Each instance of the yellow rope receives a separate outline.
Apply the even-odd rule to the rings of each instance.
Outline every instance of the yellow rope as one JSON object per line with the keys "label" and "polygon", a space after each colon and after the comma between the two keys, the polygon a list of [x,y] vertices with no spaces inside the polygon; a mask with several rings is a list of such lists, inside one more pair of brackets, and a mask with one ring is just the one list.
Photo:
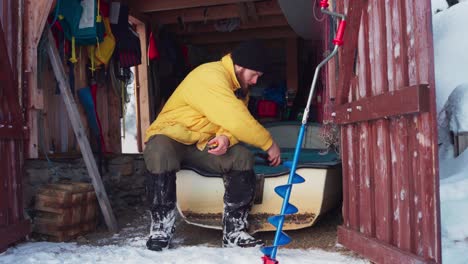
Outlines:
{"label": "yellow rope", "polygon": [[76,54],[75,45],[75,37],[73,36],[71,41],[72,47],[72,52],[70,60],[69,58],[70,62],[75,63],[77,62]]}
{"label": "yellow rope", "polygon": [[100,0],[98,0],[97,3],[97,13],[96,22],[100,23],[101,21],[102,23],[102,18],[100,14]]}

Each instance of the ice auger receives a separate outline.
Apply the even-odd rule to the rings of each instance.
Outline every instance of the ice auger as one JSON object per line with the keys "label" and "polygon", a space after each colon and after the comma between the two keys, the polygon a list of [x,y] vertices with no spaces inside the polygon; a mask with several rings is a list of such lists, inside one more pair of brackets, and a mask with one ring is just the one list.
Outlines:
{"label": "ice auger", "polygon": [[304,111],[302,122],[298,137],[292,162],[285,162],[284,165],[290,168],[288,183],[275,188],[275,192],[284,199],[282,205],[280,214],[268,218],[269,222],[276,227],[276,231],[274,241],[272,246],[261,247],[261,251],[265,254],[262,258],[264,264],[278,264],[276,257],[278,247],[285,245],[291,242],[291,238],[282,231],[283,226],[286,215],[294,214],[298,212],[298,208],[288,202],[289,201],[293,185],[296,184],[302,183],[306,180],[296,173],[296,169],[301,148],[304,136],[312,98],[317,80],[318,75],[320,68],[326,64],[329,60],[337,54],[340,46],[343,45],[343,39],[346,22],[346,15],[328,11],[328,0],[321,0],[320,3],[322,13],[327,14],[333,17],[342,19],[339,23],[336,35],[333,41],[334,45],[335,45],[333,51],[316,67],[315,72],[311,86],[306,107]]}

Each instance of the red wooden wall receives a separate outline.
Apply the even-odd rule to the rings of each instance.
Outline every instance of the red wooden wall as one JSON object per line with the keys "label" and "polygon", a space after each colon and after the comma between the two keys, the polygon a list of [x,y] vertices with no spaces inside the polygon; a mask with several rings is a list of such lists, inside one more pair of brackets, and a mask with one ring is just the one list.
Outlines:
{"label": "red wooden wall", "polygon": [[345,44],[338,57],[328,68],[327,86],[335,100],[335,107],[331,109],[336,115],[333,119],[341,125],[343,170],[343,214],[344,222],[338,232],[338,239],[340,243],[377,263],[441,263],[438,162],[436,125],[433,47],[430,0],[407,1],[403,0],[391,0],[343,1],[334,1],[336,10],[348,14],[348,27],[345,36]]}
{"label": "red wooden wall", "polygon": [[23,214],[22,189],[23,167],[23,156],[24,124],[20,104],[18,73],[17,66],[20,60],[17,55],[22,52],[18,50],[18,40],[20,39],[18,23],[18,1],[8,0],[0,0],[0,173],[0,252],[4,251],[9,245],[21,239],[30,232],[30,228],[29,221],[25,220]]}

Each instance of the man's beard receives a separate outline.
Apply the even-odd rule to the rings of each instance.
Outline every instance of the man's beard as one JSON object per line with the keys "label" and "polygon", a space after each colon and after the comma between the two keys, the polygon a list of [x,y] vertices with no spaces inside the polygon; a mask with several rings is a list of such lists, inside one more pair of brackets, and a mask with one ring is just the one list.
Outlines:
{"label": "man's beard", "polygon": [[245,71],[241,70],[237,71],[239,72],[235,72],[236,77],[241,87],[240,88],[244,90],[248,90],[249,86],[248,84],[244,82],[244,81],[241,77],[243,72]]}

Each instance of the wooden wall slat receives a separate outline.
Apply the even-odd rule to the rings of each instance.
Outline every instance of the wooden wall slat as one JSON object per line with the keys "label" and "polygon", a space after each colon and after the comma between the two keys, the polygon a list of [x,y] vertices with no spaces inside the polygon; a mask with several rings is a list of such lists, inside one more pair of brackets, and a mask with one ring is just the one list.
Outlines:
{"label": "wooden wall slat", "polygon": [[419,137],[419,142],[421,146],[425,167],[423,171],[425,175],[430,175],[433,177],[424,177],[423,181],[425,195],[423,213],[424,225],[423,229],[424,233],[424,257],[439,259],[441,258],[441,250],[440,243],[434,245],[434,241],[440,241],[440,224],[439,193],[438,160],[438,155],[437,142],[437,131],[436,120],[437,116],[435,102],[435,85],[434,60],[432,58],[433,54],[432,21],[432,17],[426,8],[424,8],[424,3],[414,1],[412,4],[414,5],[416,23],[415,32],[426,32],[423,37],[417,38],[414,41],[418,51],[416,58],[418,68],[424,70],[419,70],[419,82],[426,82],[430,84],[431,88],[431,98],[433,98],[431,107],[433,114],[425,114],[421,115],[422,136]]}
{"label": "wooden wall slat", "polygon": [[[1,177],[0,178],[0,227],[7,225],[7,216],[9,199],[7,189],[6,190],[7,182],[7,177],[3,176]],[[7,156],[7,150],[6,145],[8,141],[6,140],[0,140],[0,155],[3,157]],[[3,175],[8,175],[8,171],[7,164],[4,160],[0,162],[0,170],[6,173]]]}
{"label": "wooden wall slat", "polygon": [[[410,158],[408,154],[408,138],[406,118],[396,118],[391,120],[391,154],[393,178],[393,210],[394,214],[393,223],[393,239],[392,244],[401,249],[415,253],[412,248],[411,241],[413,233],[411,224],[414,217],[413,211],[410,205],[413,192],[413,187],[410,180]],[[406,18],[402,14],[402,1],[391,1],[386,9],[386,23],[391,26],[387,28],[387,63],[389,67],[388,74],[388,83],[390,92],[403,88],[408,82],[407,67],[405,61],[407,60],[406,53],[404,49],[407,43],[403,33],[405,32]]]}
{"label": "wooden wall slat", "polygon": [[358,159],[357,156],[357,150],[359,145],[357,139],[356,135],[358,135],[355,125],[348,125],[346,133],[348,138],[347,140],[349,152],[348,153],[348,163],[345,165],[348,166],[348,171],[350,176],[348,180],[349,198],[349,207],[348,205],[349,213],[349,220],[350,228],[355,230],[359,230],[359,181],[359,177],[357,168],[356,163]]}
{"label": "wooden wall slat", "polygon": [[[350,188],[349,177],[346,176],[350,174],[349,168],[350,166],[346,163],[342,163],[342,172],[344,176],[342,180],[343,204],[342,209],[343,221],[344,221],[343,225],[347,228],[351,228],[349,218],[350,220],[350,203],[349,199],[350,195]],[[342,126],[340,130],[341,136],[341,143],[342,149],[341,154],[342,160],[347,161],[349,160],[348,147],[348,141],[350,140],[347,134],[347,132],[349,125],[345,126]]]}
{"label": "wooden wall slat", "polygon": [[[8,245],[17,241],[25,236],[29,231],[29,222],[24,221],[22,199],[23,155],[22,142],[24,137],[23,132],[25,126],[20,103],[21,94],[18,82],[21,78],[22,71],[17,70],[22,67],[20,63],[21,57],[21,50],[17,47],[21,47],[21,36],[18,15],[22,16],[20,6],[23,2],[17,1],[4,0],[0,2],[0,65],[0,91],[0,124],[2,128],[15,131],[17,134],[12,136],[5,133],[6,137],[0,138],[0,249],[0,253],[4,251]],[[17,225],[25,228],[16,229]]]}

